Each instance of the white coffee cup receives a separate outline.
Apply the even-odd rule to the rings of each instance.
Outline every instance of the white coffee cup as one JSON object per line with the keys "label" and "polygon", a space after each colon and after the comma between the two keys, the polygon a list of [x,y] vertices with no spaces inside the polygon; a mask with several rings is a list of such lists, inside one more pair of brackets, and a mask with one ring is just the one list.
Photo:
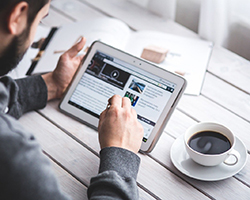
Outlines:
{"label": "white coffee cup", "polygon": [[[204,166],[215,166],[220,164],[223,162],[228,165],[236,165],[240,158],[240,154],[234,149],[236,141],[235,136],[228,128],[220,124],[212,122],[202,122],[197,124],[196,124],[187,129],[187,130],[184,135],[184,141],[186,149],[186,150],[189,155],[195,162]],[[224,136],[228,139],[231,145],[229,149],[224,152],[213,154],[206,153],[202,153],[190,147],[189,142],[191,137],[201,132],[204,132],[207,131],[219,133]],[[207,145],[209,149],[213,144],[207,142],[208,143]]]}

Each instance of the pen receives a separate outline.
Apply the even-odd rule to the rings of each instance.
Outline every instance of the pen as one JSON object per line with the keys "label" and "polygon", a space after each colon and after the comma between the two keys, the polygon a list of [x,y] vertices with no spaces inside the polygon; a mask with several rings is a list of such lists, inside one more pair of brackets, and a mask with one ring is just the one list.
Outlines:
{"label": "pen", "polygon": [[34,70],[37,64],[44,52],[44,51],[52,38],[55,33],[58,29],[57,27],[53,27],[50,32],[48,36],[43,43],[40,49],[40,50],[36,56],[32,61],[32,63],[29,69],[26,74],[27,75],[31,75],[31,74]]}

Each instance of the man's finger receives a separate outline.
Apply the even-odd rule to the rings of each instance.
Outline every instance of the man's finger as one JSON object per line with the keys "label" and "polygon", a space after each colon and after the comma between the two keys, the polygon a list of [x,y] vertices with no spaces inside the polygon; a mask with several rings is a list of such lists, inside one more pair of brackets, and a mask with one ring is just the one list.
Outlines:
{"label": "man's finger", "polygon": [[131,106],[131,112],[137,119],[137,113]]}
{"label": "man's finger", "polygon": [[117,95],[115,95],[111,97],[108,101],[111,107],[112,106],[116,106],[121,107],[122,103],[122,99],[121,96]]}
{"label": "man's finger", "polygon": [[123,97],[122,100],[122,107],[125,108],[131,108],[131,100],[127,97]]}
{"label": "man's finger", "polygon": [[85,55],[79,55],[76,57],[77,61],[78,62],[79,62],[78,66],[76,67],[79,67],[79,65],[83,59]]}
{"label": "man's finger", "polygon": [[86,42],[86,38],[82,37],[78,40],[80,41],[78,42],[70,48],[70,49],[65,52],[66,53],[72,58],[76,56],[83,48]]}
{"label": "man's finger", "polygon": [[106,115],[107,110],[105,110],[100,114],[99,121],[99,125],[101,121],[102,122]]}
{"label": "man's finger", "polygon": [[81,61],[85,56],[85,54],[84,54],[77,56],[77,58]]}

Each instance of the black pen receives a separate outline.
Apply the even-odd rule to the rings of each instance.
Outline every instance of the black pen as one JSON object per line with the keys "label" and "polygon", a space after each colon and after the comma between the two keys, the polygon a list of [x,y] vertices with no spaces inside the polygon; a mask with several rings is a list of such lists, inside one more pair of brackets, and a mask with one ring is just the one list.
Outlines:
{"label": "black pen", "polygon": [[51,40],[53,36],[58,29],[57,27],[53,27],[50,32],[48,36],[43,43],[38,53],[34,59],[33,58],[32,63],[29,69],[26,74],[27,75],[31,75],[35,68],[38,62],[42,56],[44,52],[44,51]]}

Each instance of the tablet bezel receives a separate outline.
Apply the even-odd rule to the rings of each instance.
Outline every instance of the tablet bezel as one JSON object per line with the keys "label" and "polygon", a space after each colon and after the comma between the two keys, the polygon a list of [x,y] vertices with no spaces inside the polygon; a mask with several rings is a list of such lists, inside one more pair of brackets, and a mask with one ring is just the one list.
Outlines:
{"label": "tablet bezel", "polygon": [[171,72],[165,70],[145,60],[138,58],[120,50],[103,43],[99,41],[95,41],[91,46],[88,51],[83,60],[78,70],[59,105],[59,109],[65,113],[77,119],[91,127],[97,130],[99,119],[67,103],[68,102],[80,80],[83,74],[86,70],[96,51],[102,52],[112,57],[125,61],[125,62],[143,70],[166,80],[176,84],[175,90],[174,91],[169,99],[167,104],[164,108],[151,133],[146,142],[142,141],[140,151],[144,153],[149,153],[153,149],[164,129],[166,124],[185,89],[187,84],[185,79],[178,75]]}

